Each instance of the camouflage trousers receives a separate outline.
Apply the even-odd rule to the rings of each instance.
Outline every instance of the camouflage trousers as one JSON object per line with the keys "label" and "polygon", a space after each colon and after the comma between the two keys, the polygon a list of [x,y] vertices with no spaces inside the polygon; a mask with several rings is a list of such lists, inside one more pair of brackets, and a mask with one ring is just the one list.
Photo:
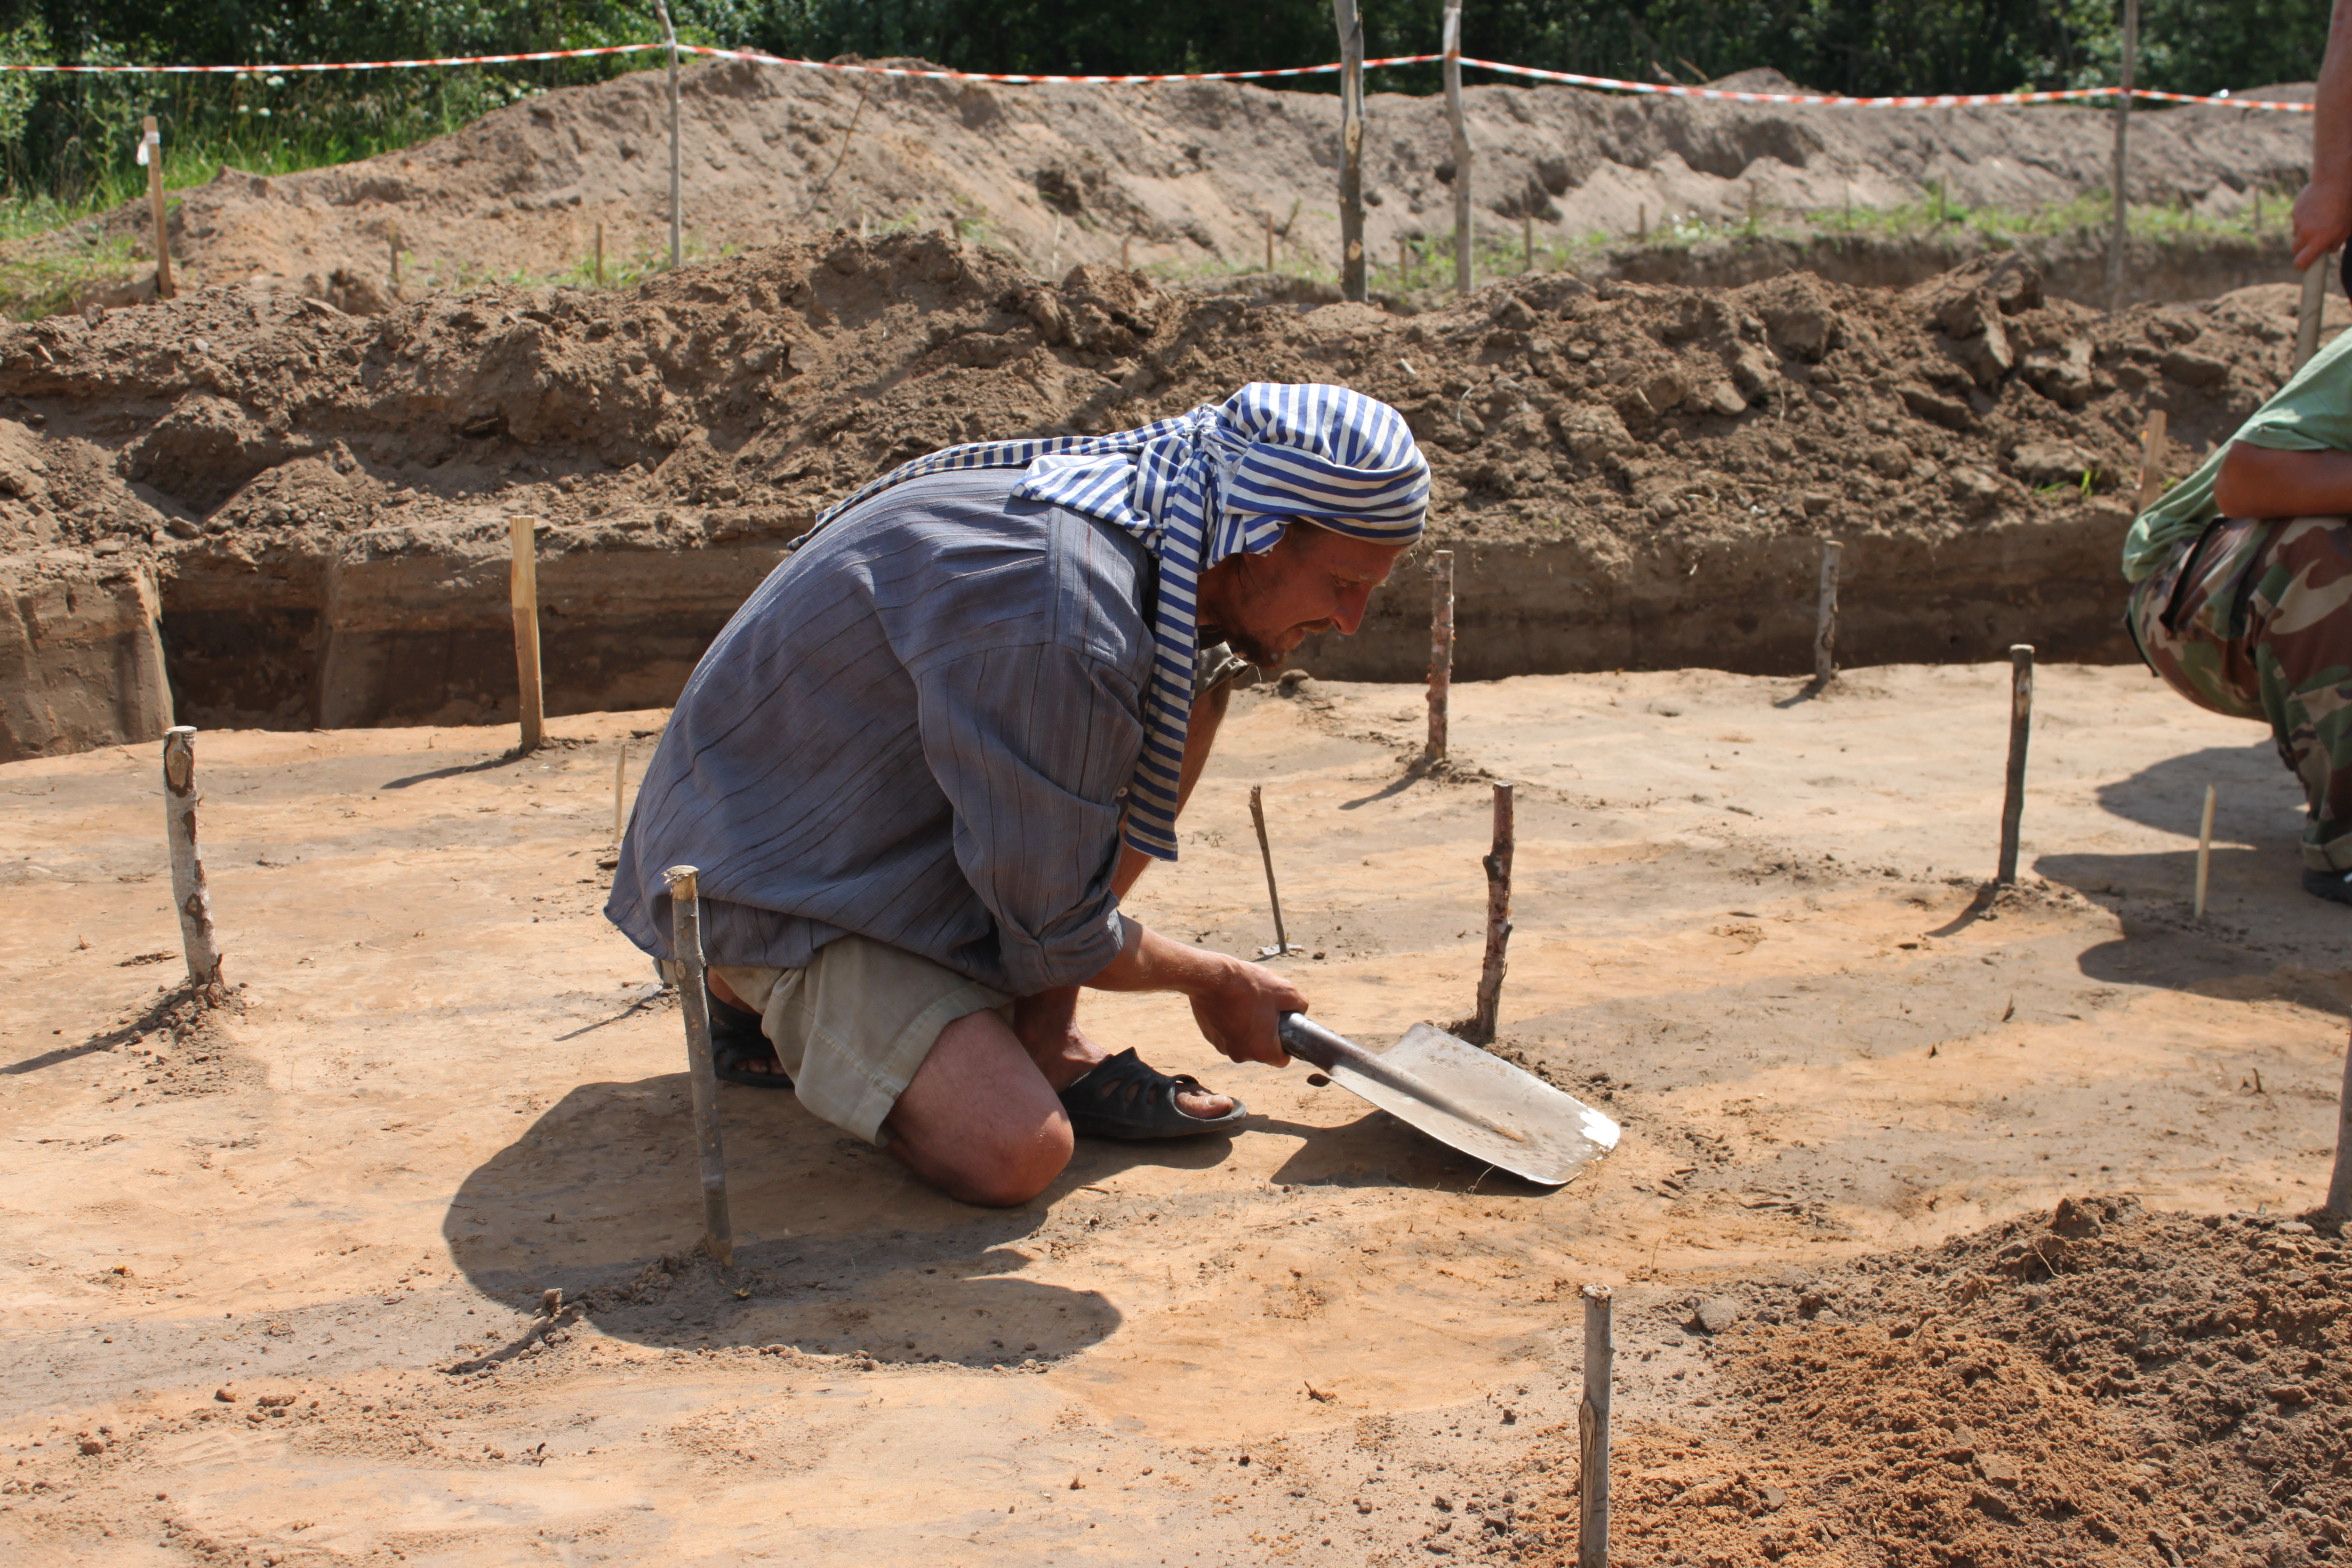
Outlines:
{"label": "camouflage trousers", "polygon": [[2222,520],[2177,549],[2164,568],[2132,590],[2126,621],[2147,664],[2175,690],[2202,707],[2228,716],[2267,720],[2282,758],[2304,786],[2309,812],[2302,853],[2309,869],[2352,871],[2352,517],[2257,522]]}

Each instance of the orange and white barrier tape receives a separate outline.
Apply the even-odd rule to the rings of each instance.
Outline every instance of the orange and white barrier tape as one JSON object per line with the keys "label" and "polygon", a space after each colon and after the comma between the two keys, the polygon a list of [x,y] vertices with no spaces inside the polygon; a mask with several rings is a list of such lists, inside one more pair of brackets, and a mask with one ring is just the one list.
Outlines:
{"label": "orange and white barrier tape", "polygon": [[[943,68],[900,67],[782,57],[755,51],[680,44],[680,52],[714,58],[832,72],[865,74],[908,79],[967,81],[1017,85],[1134,85],[1205,81],[1273,79],[1336,73],[1344,67],[1339,62],[1301,67],[1182,73],[1128,74],[1053,74],[972,72]],[[1368,69],[1439,61],[1442,54],[1421,54],[1366,60],[1363,66]]]}
{"label": "orange and white barrier tape", "polygon": [[666,49],[665,43],[646,43],[490,55],[354,62],[254,65],[173,65],[28,63],[0,62],[0,71],[34,74],[215,74],[256,75],[405,69],[518,63],[631,54]]}
{"label": "orange and white barrier tape", "polygon": [[[1861,97],[1832,94],[1751,91],[1645,82],[1509,64],[1462,56],[1463,66],[1533,80],[1608,91],[1739,103],[1875,109],[1902,108],[1994,107],[2115,99],[2125,90],[2112,86],[1989,94],[1950,94]],[[1117,74],[996,73],[811,60],[702,45],[678,44],[679,54],[811,70],[910,79],[980,82],[1009,85],[1142,85],[1186,82],[1267,80],[1333,74],[1344,68],[1338,62],[1298,67],[1179,73]],[[469,56],[353,62],[253,65],[60,64],[0,62],[0,72],[35,74],[94,74],[271,75],[510,64],[625,55],[666,50],[664,41],[583,48]],[[2301,113],[2314,112],[2312,103],[2234,98],[2225,93],[2201,96],[2134,87],[2133,99]],[[1434,62],[1446,58],[1440,52],[1367,59],[1365,70]]]}

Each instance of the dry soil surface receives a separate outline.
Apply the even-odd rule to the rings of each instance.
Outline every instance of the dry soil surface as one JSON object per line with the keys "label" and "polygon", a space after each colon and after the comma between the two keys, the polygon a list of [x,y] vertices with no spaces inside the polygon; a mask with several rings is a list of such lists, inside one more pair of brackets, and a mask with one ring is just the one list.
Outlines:
{"label": "dry soil surface", "polygon": [[[2264,1564],[2343,1561],[2352,1352],[2343,1239],[2299,1219],[2325,1183],[2349,1001],[2345,913],[2295,888],[2296,789],[2259,738],[2122,669],[2043,669],[2020,886],[1991,898],[2007,666],[1860,669],[1811,699],[1792,681],[1693,672],[1519,679],[1456,688],[1452,768],[1417,775],[1418,690],[1320,683],[1244,696],[1184,828],[1183,859],[1138,891],[1141,918],[1233,951],[1270,940],[1245,786],[1264,783],[1298,973],[1322,1018],[1371,1041],[1466,1011],[1478,960],[1490,777],[1518,784],[1517,907],[1500,1049],[1623,1121],[1618,1152],[1551,1194],[1478,1169],[1307,1076],[1218,1062],[1169,999],[1103,998],[1095,1029],[1247,1096],[1256,1116],[1230,1143],[1087,1148],[1043,1200],[1003,1214],[953,1206],[768,1092],[722,1091],[739,1263],[724,1272],[693,1254],[698,1223],[677,1011],[600,917],[617,747],[641,765],[659,713],[569,719],[528,759],[492,728],[203,735],[204,836],[236,1005],[197,1019],[183,1009],[150,745],[0,768],[0,960],[16,981],[0,1053],[0,1278],[10,1304],[0,1398],[0,1556],[113,1564],[1060,1560],[1099,1563],[1573,1561],[1579,1286],[1617,1286],[1617,1559],[1633,1565]],[[2189,919],[2193,831],[2205,784],[2221,792],[2211,914]]]}
{"label": "dry soil surface", "polygon": [[[1181,278],[1262,267],[1270,222],[1279,268],[1336,270],[1338,98],[1230,82],[1106,88],[890,80],[729,62],[687,69],[682,94],[684,221],[692,248],[705,257],[829,231],[955,226],[1042,273],[1125,258]],[[1684,220],[1897,206],[1940,187],[1955,204],[2038,208],[2110,188],[2113,120],[2108,110],[2056,107],[1865,111],[1618,97],[1562,87],[1475,85],[1466,92],[1477,224],[1487,244],[1515,246],[1529,217],[1542,245]],[[599,224],[611,266],[641,268],[667,253],[669,171],[663,78],[641,72],[605,84],[552,92],[491,114],[450,137],[351,164],[269,179],[226,169],[211,183],[176,193],[170,243],[186,284],[281,278],[315,293],[367,297],[390,285],[390,249],[403,251],[402,287],[434,290],[502,276],[589,276]],[[2134,115],[2132,198],[2234,215],[2266,188],[2277,212],[2309,168],[2309,118],[2287,113],[2203,107]],[[1390,267],[1397,241],[1453,234],[1453,153],[1441,98],[1371,93],[1366,116],[1366,244],[1374,268]],[[0,248],[0,257],[50,253],[116,234],[152,253],[143,201],[54,236]],[[1791,85],[1769,72],[1745,72],[1727,84],[1768,90]],[[2261,95],[2308,98],[2309,88],[2275,88]]]}

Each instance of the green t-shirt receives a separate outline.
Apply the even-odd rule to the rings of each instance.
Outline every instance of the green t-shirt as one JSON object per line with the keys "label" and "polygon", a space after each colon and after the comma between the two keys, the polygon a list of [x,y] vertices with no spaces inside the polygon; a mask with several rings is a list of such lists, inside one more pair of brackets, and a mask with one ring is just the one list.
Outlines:
{"label": "green t-shirt", "polygon": [[[2232,439],[2271,449],[2352,452],[2352,331],[2344,331],[2320,349],[2278,392],[2249,418]],[[2172,550],[2222,515],[2213,498],[2218,474],[2231,442],[2224,442],[2186,479],[2173,487],[2134,521],[2123,547],[2123,575],[2135,585],[2156,573]]]}

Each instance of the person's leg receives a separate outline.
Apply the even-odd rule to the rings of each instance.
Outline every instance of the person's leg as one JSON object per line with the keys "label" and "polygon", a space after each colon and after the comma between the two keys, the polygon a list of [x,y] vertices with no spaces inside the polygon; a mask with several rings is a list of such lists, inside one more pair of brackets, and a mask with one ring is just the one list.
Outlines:
{"label": "person's leg", "polygon": [[2248,618],[2262,701],[2282,758],[2304,786],[2310,816],[2302,844],[2307,886],[2332,898],[2348,892],[2343,880],[2352,870],[2352,518],[2298,519],[2281,526],[2251,591]]}
{"label": "person's leg", "polygon": [[888,1151],[923,1180],[960,1201],[986,1206],[1015,1207],[1038,1195],[1063,1171],[1073,1151],[1073,1133],[1059,1102],[1010,1026],[992,1009],[955,1018],[940,1034],[884,1121]]}

